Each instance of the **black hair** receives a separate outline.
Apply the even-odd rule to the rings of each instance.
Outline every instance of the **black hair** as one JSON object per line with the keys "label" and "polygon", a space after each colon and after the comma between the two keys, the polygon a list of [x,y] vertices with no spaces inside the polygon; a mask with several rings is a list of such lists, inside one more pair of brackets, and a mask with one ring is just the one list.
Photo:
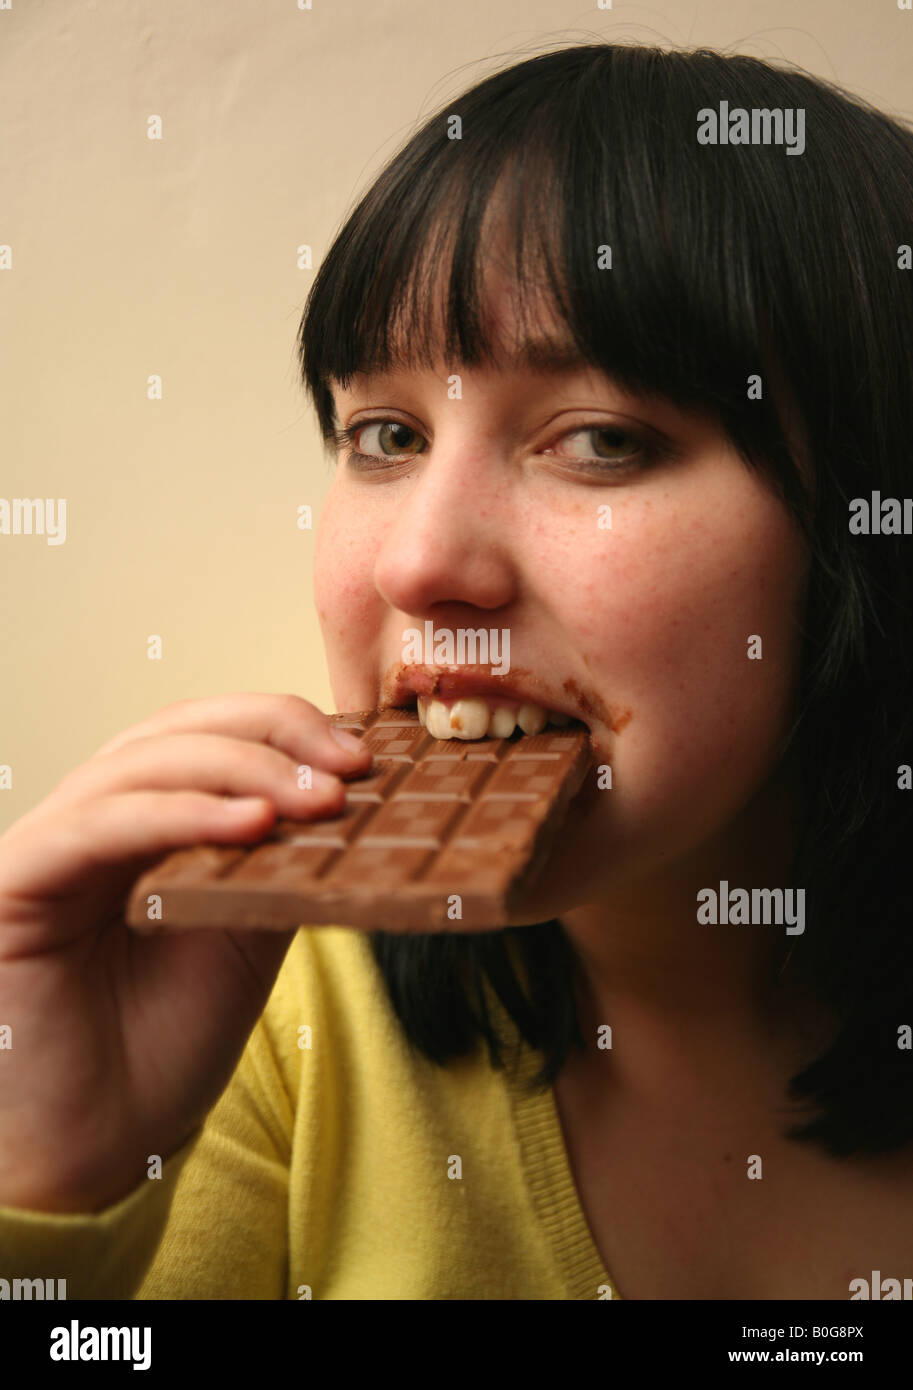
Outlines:
{"label": "black hair", "polygon": [[[454,364],[493,361],[479,306],[489,199],[506,192],[521,319],[529,286],[548,280],[558,312],[586,361],[629,386],[714,415],[748,467],[761,471],[802,527],[811,556],[797,714],[785,748],[799,760],[807,805],[789,881],[806,889],[806,932],[793,938],[785,977],[800,981],[839,1020],[826,1051],[789,1081],[789,1100],[812,1117],[787,1132],[836,1156],[896,1149],[913,1142],[913,1052],[900,1047],[899,1029],[913,1024],[913,901],[906,863],[913,826],[913,791],[900,790],[900,772],[913,755],[913,540],[900,534],[851,534],[848,505],[857,495],[899,498],[909,489],[913,412],[913,276],[902,256],[913,235],[913,134],[907,123],[822,80],[749,57],[595,43],[541,54],[490,75],[428,119],[391,160],[345,221],[313,280],[297,338],[301,373],[327,448],[338,440],[330,381],[348,385],[352,372],[429,363],[440,341]],[[371,942],[409,1042],[441,1066],[486,1041],[492,1066],[504,1065],[482,985],[493,988],[519,1032],[546,1059],[533,1084],[552,1085],[572,1046],[582,1046],[573,994],[573,954],[559,921],[529,927],[421,937],[376,932]],[[790,155],[785,144],[714,145],[698,143],[698,112],[733,107],[805,111],[805,149]],[[432,319],[432,286],[446,286],[439,324]],[[747,381],[761,376],[763,398],[749,399]]]}

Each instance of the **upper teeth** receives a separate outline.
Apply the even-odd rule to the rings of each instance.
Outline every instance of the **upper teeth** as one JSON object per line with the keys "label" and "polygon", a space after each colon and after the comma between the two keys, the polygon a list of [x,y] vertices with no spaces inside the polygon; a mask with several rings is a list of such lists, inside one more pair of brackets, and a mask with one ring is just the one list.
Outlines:
{"label": "upper teeth", "polygon": [[518,726],[525,734],[539,734],[548,722],[558,726],[569,724],[569,716],[546,710],[535,704],[521,704],[516,710],[509,706],[490,707],[483,697],[468,697],[448,703],[440,700],[418,697],[417,705],[419,720],[433,737],[439,739],[457,738],[467,740],[485,738],[508,738]]}

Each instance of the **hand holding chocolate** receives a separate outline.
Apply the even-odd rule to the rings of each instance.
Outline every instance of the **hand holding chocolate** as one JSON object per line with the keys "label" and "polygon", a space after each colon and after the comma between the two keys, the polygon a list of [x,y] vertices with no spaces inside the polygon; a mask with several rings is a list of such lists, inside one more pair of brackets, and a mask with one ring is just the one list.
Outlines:
{"label": "hand holding chocolate", "polygon": [[418,713],[397,707],[330,716],[335,724],[364,739],[372,754],[372,767],[368,776],[347,784],[343,814],[314,821],[278,820],[268,838],[250,846],[200,846],[173,852],[136,882],[128,907],[127,924],[145,932],[175,928],[264,926],[279,929],[318,923],[420,931],[503,926],[541,868],[561,828],[570,801],[582,785],[591,759],[587,729],[579,723],[514,737],[438,738],[428,731]]}

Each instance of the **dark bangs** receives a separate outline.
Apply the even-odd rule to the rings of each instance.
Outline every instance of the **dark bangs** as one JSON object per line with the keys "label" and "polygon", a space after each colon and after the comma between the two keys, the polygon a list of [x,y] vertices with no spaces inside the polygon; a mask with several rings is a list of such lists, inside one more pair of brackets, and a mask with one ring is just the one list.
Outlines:
{"label": "dark bangs", "polygon": [[[898,772],[913,756],[913,576],[909,537],[849,534],[847,505],[855,496],[911,494],[913,272],[901,269],[901,246],[913,238],[913,138],[909,129],[829,83],[749,57],[596,44],[545,53],[494,74],[447,104],[408,140],[353,209],[320,265],[306,304],[298,339],[301,374],[327,445],[336,442],[331,380],[347,387],[356,372],[437,367],[498,365],[487,328],[484,275],[503,253],[525,339],[537,343],[544,295],[579,357],[628,388],[713,414],[748,466],[762,473],[804,531],[812,553],[798,710],[786,748],[800,759],[809,804],[791,883],[806,890],[806,932],[792,940],[787,975],[800,980],[844,1020],[835,1046],[793,1082],[793,1098],[817,1103],[820,1116],[797,1133],[836,1153],[896,1146],[913,1140],[913,1067],[896,1045],[896,1027],[913,1020],[913,896],[905,873],[913,826],[913,793],[898,790]],[[493,986],[525,1039],[545,1053],[543,1085],[556,1076],[569,1047],[577,1044],[569,959],[553,921],[533,929],[421,939],[376,933],[375,952],[406,1033],[426,1055],[443,1064],[485,1037],[495,1066],[500,1055],[480,986]],[[722,103],[748,110],[803,110],[806,146],[698,144],[699,113]],[[517,990],[508,944],[522,953],[530,998]]]}
{"label": "dark bangs", "polygon": [[[758,78],[755,61],[597,45],[544,55],[492,76],[428,121],[389,164],[353,212],[319,268],[302,320],[298,346],[303,382],[315,405],[323,438],[333,444],[335,420],[329,380],[347,387],[354,372],[498,364],[485,313],[484,269],[495,252],[494,232],[502,234],[524,338],[539,342],[540,295],[563,323],[580,359],[632,389],[662,395],[680,407],[710,410],[752,467],[773,466],[772,481],[800,516],[805,509],[771,386],[778,360],[791,382],[796,368],[809,366],[803,339],[811,323],[791,332],[797,307],[790,248],[813,243],[821,224],[808,209],[801,161],[772,146],[753,150],[751,168],[730,148],[701,146],[695,139],[697,111],[728,91],[732,103],[755,96]],[[813,306],[828,283],[829,267],[819,260],[794,271],[815,277],[803,296]],[[748,401],[748,378],[763,377],[763,398]]]}

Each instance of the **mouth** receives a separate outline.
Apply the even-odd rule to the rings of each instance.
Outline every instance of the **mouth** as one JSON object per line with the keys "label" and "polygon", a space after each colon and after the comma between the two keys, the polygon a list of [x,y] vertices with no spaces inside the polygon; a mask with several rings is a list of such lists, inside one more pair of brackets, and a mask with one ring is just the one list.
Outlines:
{"label": "mouth", "polygon": [[578,713],[552,704],[542,682],[535,678],[525,680],[492,674],[483,668],[450,670],[424,666],[406,666],[395,680],[390,707],[416,710],[420,721],[432,737],[439,739],[457,739],[508,738],[516,733],[536,735],[548,726],[563,727],[585,723]]}

